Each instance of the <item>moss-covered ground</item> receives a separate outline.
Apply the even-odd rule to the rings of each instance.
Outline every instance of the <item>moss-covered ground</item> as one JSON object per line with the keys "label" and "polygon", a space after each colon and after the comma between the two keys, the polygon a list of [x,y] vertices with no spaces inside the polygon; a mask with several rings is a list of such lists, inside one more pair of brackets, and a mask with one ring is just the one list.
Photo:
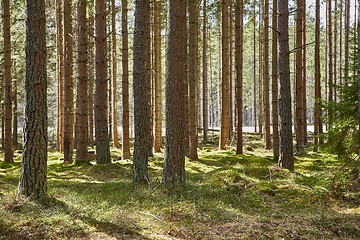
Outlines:
{"label": "moss-covered ground", "polygon": [[10,165],[0,160],[0,239],[360,239],[360,197],[359,184],[352,180],[352,171],[333,155],[322,152],[316,154],[309,149],[306,155],[295,157],[295,173],[280,169],[272,158],[271,151],[264,151],[260,140],[248,139],[245,154],[237,156],[231,147],[226,151],[218,151],[215,143],[210,142],[199,147],[199,161],[193,162],[186,158],[186,186],[172,189],[164,189],[161,184],[163,161],[163,154],[159,153],[149,160],[149,173],[151,181],[150,187],[134,187],[131,183],[131,160],[120,160],[120,150],[111,150],[114,162],[108,165],[92,165],[88,166],[64,165],[61,160],[63,155],[54,151],[49,151],[48,169],[48,185],[49,199],[37,202],[19,198],[17,192],[21,154],[16,152],[16,162]]}

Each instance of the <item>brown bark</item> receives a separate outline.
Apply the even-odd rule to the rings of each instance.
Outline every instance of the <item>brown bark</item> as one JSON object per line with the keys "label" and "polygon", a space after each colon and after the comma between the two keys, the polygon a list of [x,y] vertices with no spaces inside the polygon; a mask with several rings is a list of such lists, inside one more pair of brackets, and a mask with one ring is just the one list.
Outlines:
{"label": "brown bark", "polygon": [[106,20],[105,15],[105,2],[101,0],[95,0],[95,70],[95,96],[94,100],[95,104],[95,128],[96,150],[96,163],[99,164],[107,163],[111,163],[108,128],[108,121],[107,112],[108,108],[107,83],[106,52],[106,31],[105,24]]}
{"label": "brown bark", "polygon": [[264,131],[265,145],[265,149],[271,149],[271,143],[270,122],[270,104],[269,93],[270,89],[269,85],[270,81],[269,66],[269,2],[268,0],[264,0],[263,26],[264,42],[263,51],[263,83],[264,115]]}
{"label": "brown bark", "polygon": [[197,130],[196,105],[196,101],[197,83],[199,71],[198,57],[198,53],[199,49],[198,44],[199,6],[200,2],[199,0],[189,0],[189,47],[189,92],[190,96],[189,101],[189,124],[190,146],[190,158],[195,161],[198,160],[197,150],[198,142]]}
{"label": "brown bark", "polygon": [[133,183],[138,184],[149,184],[148,173],[149,138],[149,121],[148,102],[147,67],[146,63],[147,54],[146,50],[147,46],[146,32],[147,24],[147,15],[149,15],[148,0],[135,0],[135,18],[134,41],[134,54],[133,52],[134,60],[133,74],[134,100],[134,115],[135,139],[134,148],[133,171]]}
{"label": "brown bark", "polygon": [[306,51],[306,45],[307,47],[306,40],[306,24],[307,26],[306,19],[306,0],[303,0],[303,17],[302,15],[303,23],[303,31],[302,52],[303,58],[302,56],[302,61],[303,75],[302,73],[303,81],[303,93],[302,91],[303,97],[303,101],[302,105],[303,113],[302,115],[303,119],[303,138],[304,146],[306,145],[308,141],[307,136],[307,80]]}
{"label": "brown bark", "polygon": [[[332,1],[328,1],[328,7],[327,11],[328,17],[327,16],[328,26],[328,76],[328,90],[329,88],[328,97],[328,101],[331,102],[333,101],[333,40],[332,33],[333,35],[332,24]],[[332,127],[333,123],[333,113],[331,109],[332,108],[329,108],[328,113],[328,123],[330,128]]]}
{"label": "brown bark", "polygon": [[344,73],[345,83],[349,82],[348,81],[349,73],[349,46],[350,28],[350,0],[345,0],[345,23],[344,30],[345,28],[344,45]]}
{"label": "brown bark", "polygon": [[87,139],[88,133],[88,80],[87,57],[87,29],[86,12],[87,14],[86,0],[79,0],[77,7],[78,25],[79,23],[78,32],[78,69],[77,92],[77,96],[76,123],[76,162],[88,162],[87,155],[87,147],[88,143]]}
{"label": "brown bark", "polygon": [[279,87],[278,80],[278,42],[277,21],[278,17],[277,0],[273,0],[273,4],[272,6],[273,10],[272,19],[272,71],[272,117],[273,139],[273,154],[276,161],[279,159],[279,121],[278,98],[278,85]]}
{"label": "brown bark", "polygon": [[24,146],[21,166],[21,170],[19,186],[19,194],[34,199],[42,198],[47,196],[47,182],[46,178],[47,174],[47,106],[46,95],[47,87],[46,64],[46,39],[45,0],[34,0],[32,1],[27,1],[26,44],[26,69],[25,92],[26,103],[25,108]]}
{"label": "brown bark", "polygon": [[72,14],[72,1],[70,0],[68,1],[64,1],[63,9],[64,13],[64,80],[65,78],[64,85],[64,162],[68,163],[72,163],[73,148],[74,136],[73,138],[74,116],[74,99],[73,68],[73,49]]}
{"label": "brown bark", "polygon": [[184,88],[187,73],[186,68],[187,66],[186,61],[187,57],[186,30],[186,1],[180,0],[169,0],[169,29],[167,55],[167,67],[166,90],[166,138],[164,162],[163,178],[162,180],[164,185],[185,185],[185,149],[184,145],[185,131],[185,116],[186,114],[184,100],[185,95]]}
{"label": "brown bark", "polygon": [[203,34],[203,50],[202,54],[203,58],[203,63],[202,67],[203,67],[202,71],[203,85],[203,115],[203,139],[204,141],[208,141],[208,121],[209,115],[208,110],[209,112],[208,101],[208,72],[207,53],[208,49],[207,42],[207,17],[206,0],[203,0],[203,30],[202,28]]}
{"label": "brown bark", "polygon": [[3,0],[3,16],[4,50],[4,113],[4,162],[13,162],[12,129],[12,81],[11,70],[12,66],[11,57],[11,43],[10,20],[10,7],[9,0]]}
{"label": "brown bark", "polygon": [[278,28],[279,36],[278,40],[279,46],[278,71],[280,87],[279,109],[280,123],[280,149],[279,164],[281,167],[289,169],[290,171],[294,171],[293,143],[292,141],[291,100],[290,78],[289,57],[289,45],[288,22],[289,17],[288,4],[288,0],[279,0],[278,3]]}
{"label": "brown bark", "polygon": [[254,121],[253,119],[254,125],[254,131],[257,132],[257,100],[256,102],[257,96],[257,85],[256,72],[257,74],[256,65],[256,4],[255,0],[254,0],[254,4],[253,23],[253,107]]}
{"label": "brown bark", "polygon": [[160,152],[162,144],[162,88],[161,55],[161,9],[162,9],[160,0],[156,0],[154,6],[154,60],[155,82],[155,142],[154,146],[155,148],[155,152]]}
{"label": "brown bark", "polygon": [[62,0],[56,0],[56,37],[57,59],[57,67],[56,65],[57,72],[58,94],[58,112],[57,131],[58,135],[57,144],[57,148],[59,152],[63,152],[64,148],[64,46],[63,29]]}
{"label": "brown bark", "polygon": [[[94,53],[95,41],[93,37],[89,37],[88,42],[88,72],[89,70],[88,79],[89,77],[88,82],[89,83],[88,90],[88,124],[89,128],[88,133],[88,143],[90,146],[94,146],[94,87],[95,83],[94,76],[95,75],[94,58],[95,58]],[[89,9],[88,30],[88,31],[92,36],[96,35],[94,33],[94,1],[90,1],[88,9]]]}
{"label": "brown bark", "polygon": [[222,150],[226,149],[226,145],[228,144],[230,136],[229,137],[230,128],[229,124],[230,96],[229,67],[229,8],[229,4],[228,0],[222,0],[221,3],[222,11],[221,9],[222,15],[222,39],[221,43],[222,47],[222,65],[221,88],[221,127],[219,148]]}
{"label": "brown bark", "polygon": [[318,151],[319,140],[319,136],[321,125],[321,119],[320,121],[321,113],[321,109],[320,102],[319,102],[321,98],[321,83],[320,56],[320,0],[316,0],[316,4],[315,29],[315,96],[314,117],[314,142],[315,146],[314,151]]}
{"label": "brown bark", "polygon": [[118,132],[117,115],[117,92],[116,94],[117,88],[117,61],[116,54],[117,50],[116,37],[116,21],[115,17],[116,15],[116,11],[115,0],[111,0],[111,6],[112,10],[111,15],[111,44],[112,42],[111,48],[112,70],[111,68],[112,76],[112,123],[113,131],[112,129],[113,137],[113,144],[114,148],[119,148]]}
{"label": "brown bark", "polygon": [[122,78],[122,99],[123,107],[122,112],[123,110],[122,123],[122,159],[130,159],[130,151],[129,116],[129,74],[128,67],[129,69],[128,62],[128,44],[127,11],[128,11],[127,6],[127,0],[122,0],[122,71],[123,69]]}

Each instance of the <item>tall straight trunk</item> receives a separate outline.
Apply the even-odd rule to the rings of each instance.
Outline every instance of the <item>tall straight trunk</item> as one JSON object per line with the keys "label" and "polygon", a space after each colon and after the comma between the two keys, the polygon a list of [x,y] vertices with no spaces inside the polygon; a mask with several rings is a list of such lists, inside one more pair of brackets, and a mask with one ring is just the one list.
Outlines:
{"label": "tall straight trunk", "polygon": [[70,0],[68,1],[64,1],[63,9],[64,15],[64,77],[65,81],[64,82],[64,162],[68,163],[72,163],[73,148],[74,136],[73,138],[74,115],[74,95],[73,72],[73,45],[72,16],[72,1]]}
{"label": "tall straight trunk", "polygon": [[230,1],[229,4],[229,101],[230,99],[229,106],[229,136],[231,139],[231,133],[233,130],[233,110],[234,112],[233,103],[233,88],[234,90],[233,83],[233,20],[234,22],[233,15],[234,15],[233,10],[233,1]]}
{"label": "tall straight trunk", "polygon": [[229,8],[229,4],[228,0],[221,0],[222,11],[222,39],[221,43],[222,47],[222,52],[221,56],[222,60],[222,65],[221,88],[221,127],[219,148],[222,150],[226,149],[226,145],[228,144],[230,136],[229,137],[230,128],[229,124],[230,96],[229,68]]}
{"label": "tall straight trunk", "polygon": [[161,9],[162,9],[161,5],[161,1],[155,1],[154,6],[154,60],[155,82],[155,142],[154,144],[155,152],[160,152],[162,144],[162,78],[161,55]]}
{"label": "tall straight trunk", "polygon": [[4,139],[4,158],[5,162],[13,162],[12,129],[12,97],[11,99],[12,91],[12,82],[11,69],[12,65],[11,58],[11,43],[10,20],[10,7],[9,0],[3,0],[3,17],[4,51]]}
{"label": "tall straight trunk", "polygon": [[344,45],[344,73],[345,83],[348,83],[349,73],[349,46],[350,28],[350,0],[345,0],[345,23],[344,30],[345,28]]}
{"label": "tall straight trunk", "polygon": [[303,124],[304,126],[303,117],[303,94],[304,90],[303,85],[303,30],[303,18],[304,4],[304,0],[297,0],[296,24],[296,62],[295,60],[296,68],[296,126],[296,144],[297,154],[303,154],[304,150],[304,133]]}
{"label": "tall straight trunk", "polygon": [[134,60],[133,76],[134,98],[134,113],[135,135],[134,151],[133,170],[133,183],[138,184],[148,184],[148,166],[149,144],[149,121],[148,102],[147,67],[146,63],[147,54],[146,50],[147,46],[147,34],[146,30],[147,26],[147,15],[149,15],[148,0],[135,0],[135,18],[134,41],[134,54],[133,52]]}
{"label": "tall straight trunk", "polygon": [[258,112],[259,132],[259,133],[263,133],[263,81],[262,83],[263,75],[263,33],[264,32],[260,31],[262,25],[262,21],[263,7],[264,9],[263,3],[259,9],[259,28],[258,45],[259,43],[258,52],[259,57],[258,62]]}
{"label": "tall straight trunk", "polygon": [[279,88],[278,79],[278,42],[277,21],[278,17],[277,0],[273,0],[273,4],[272,6],[273,10],[272,19],[272,117],[273,139],[273,150],[274,160],[278,161],[279,157],[279,120],[278,97],[278,86]]}
{"label": "tall straight trunk", "polygon": [[87,11],[86,0],[78,0],[77,10],[78,22],[79,26],[78,31],[78,70],[77,93],[77,98],[76,105],[77,103],[76,114],[76,162],[87,162],[87,149],[88,143],[87,139],[88,133],[88,87],[87,48],[87,21],[86,17]]}
{"label": "tall straight trunk", "polygon": [[16,78],[13,82],[12,90],[13,88],[12,95],[12,100],[13,104],[12,113],[12,127],[13,125],[12,132],[12,144],[15,149],[17,149],[19,144],[18,141],[18,118],[17,113],[18,109],[17,104],[17,80]]}
{"label": "tall straight trunk", "polygon": [[257,84],[256,73],[257,75],[256,62],[256,3],[254,0],[253,27],[253,104],[254,122],[254,131],[257,132],[257,100],[256,102],[257,96]]}
{"label": "tall straight trunk", "polygon": [[[360,48],[360,3],[358,6],[357,22],[357,31],[358,39],[357,46],[359,50]],[[358,99],[360,99],[360,54],[358,54],[357,70],[357,74],[358,92]],[[360,101],[358,101],[358,123],[360,126]]]}
{"label": "tall straight trunk", "polygon": [[24,142],[19,185],[19,194],[34,199],[39,199],[47,196],[47,117],[47,87],[46,64],[46,37],[45,2],[44,0],[27,1],[26,10],[27,15],[26,28],[26,68],[25,91],[25,100],[26,98],[25,113]]}
{"label": "tall straight trunk", "polygon": [[[88,90],[88,128],[89,126],[88,133],[88,144],[91,146],[95,145],[94,144],[94,88],[95,82],[94,77],[95,69],[94,65],[95,61],[94,60],[95,56],[94,55],[94,51],[95,43],[94,38],[90,37],[88,40],[88,72],[89,70],[88,79],[89,77],[88,82],[89,83]],[[90,1],[88,9],[89,9],[88,30],[91,34],[92,35],[94,35],[94,1]]]}
{"label": "tall straight trunk", "polygon": [[130,142],[129,117],[129,80],[128,51],[128,30],[127,23],[128,25],[127,14],[127,0],[121,0],[122,10],[122,71],[123,69],[122,78],[122,103],[123,107],[122,112],[123,113],[122,120],[122,159],[130,159]]}
{"label": "tall straight trunk", "polygon": [[320,59],[320,0],[316,0],[316,6],[315,27],[315,80],[315,95],[314,116],[314,142],[315,146],[314,150],[317,151],[318,149],[319,141],[319,137],[321,122],[320,118],[321,116],[321,107],[320,103],[321,97],[321,80]]}
{"label": "tall straight trunk", "polygon": [[[335,0],[334,5],[334,48],[333,52],[334,64],[334,78],[333,83],[335,87],[338,83],[338,71],[337,67],[338,53],[337,55],[338,49],[338,2],[339,1]],[[333,99],[336,104],[337,101],[337,91],[336,86],[333,90]]]}
{"label": "tall straight trunk", "polygon": [[[333,51],[333,43],[332,32],[333,34],[332,25],[332,1],[330,0],[328,2],[328,7],[327,12],[328,16],[327,20],[328,20],[328,67],[328,90],[329,88],[328,97],[328,101],[331,102],[333,101]],[[328,114],[328,120],[329,128],[331,128],[333,124],[333,111],[329,107]]]}
{"label": "tall straight trunk", "polygon": [[207,17],[206,0],[203,0],[203,27],[202,31],[203,35],[203,50],[202,54],[203,58],[202,72],[203,84],[203,109],[203,139],[204,141],[208,141],[208,120],[209,116],[208,95],[208,71],[207,54],[208,50],[207,41]]}
{"label": "tall straight trunk", "polygon": [[303,9],[302,14],[303,14],[302,18],[303,26],[303,31],[302,52],[303,58],[302,56],[302,61],[303,75],[302,73],[303,81],[303,90],[302,92],[303,96],[302,100],[303,100],[302,106],[303,112],[302,116],[303,118],[303,139],[304,145],[306,145],[308,141],[307,140],[307,76],[306,55],[306,23],[306,0],[303,0]]}
{"label": "tall straight trunk", "polygon": [[269,93],[270,89],[269,84],[270,80],[269,67],[269,2],[268,0],[264,0],[263,26],[264,42],[263,51],[263,83],[264,115],[264,131],[265,145],[265,149],[271,149],[271,143],[270,122],[270,104]]}
{"label": "tall straight trunk", "polygon": [[165,186],[170,185],[185,185],[185,148],[184,144],[185,132],[185,117],[186,113],[184,104],[185,90],[184,92],[187,72],[186,67],[187,52],[186,35],[186,5],[186,1],[182,0],[168,0],[169,8],[169,32],[168,37],[167,60],[166,96],[166,137],[164,161],[163,177],[162,181]]}
{"label": "tall straight trunk", "polygon": [[235,7],[235,50],[236,48],[235,55],[235,59],[236,81],[236,87],[237,117],[237,125],[236,129],[237,133],[237,141],[236,154],[243,154],[243,134],[242,130],[243,120],[242,116],[243,114],[243,101],[242,97],[243,93],[243,25],[244,5],[243,0],[237,0]]}
{"label": "tall straight trunk", "polygon": [[339,21],[339,84],[342,84],[343,82],[343,11],[344,1],[342,0],[340,0],[340,4]]}
{"label": "tall straight trunk", "polygon": [[279,36],[278,40],[279,46],[278,71],[280,87],[279,109],[280,123],[280,148],[279,165],[284,168],[294,171],[293,143],[292,140],[291,97],[290,81],[289,54],[289,42],[288,23],[289,17],[288,4],[288,0],[278,0],[278,28]]}
{"label": "tall straight trunk", "polygon": [[112,42],[111,48],[112,70],[111,68],[112,76],[112,124],[113,130],[112,128],[113,138],[113,146],[116,148],[120,147],[119,146],[118,134],[117,107],[117,92],[116,94],[117,88],[117,59],[116,54],[117,50],[116,35],[116,21],[115,17],[116,15],[116,11],[115,0],[111,0],[111,34],[111,44]]}
{"label": "tall straight trunk", "polygon": [[149,156],[153,156],[153,147],[154,143],[153,134],[153,129],[152,98],[152,94],[151,73],[151,39],[150,34],[151,36],[150,19],[150,1],[148,1],[146,5],[147,10],[146,19],[146,34],[145,32],[146,36],[145,35],[146,41],[146,46],[145,50],[146,54],[146,75],[147,101],[148,121],[148,138],[149,138],[148,142],[148,146]]}
{"label": "tall straight trunk", "polygon": [[62,4],[62,0],[56,0],[56,39],[57,59],[57,63],[56,67],[57,71],[58,97],[57,112],[58,110],[57,133],[58,133],[57,140],[57,148],[59,152],[63,152],[64,144],[64,53],[63,25]]}
{"label": "tall straight trunk", "polygon": [[95,128],[96,150],[96,163],[99,164],[107,163],[111,163],[109,142],[108,123],[107,111],[108,107],[107,84],[106,52],[106,29],[105,25],[106,21],[105,12],[105,2],[101,0],[95,0],[95,70],[95,95],[94,99],[95,111]]}
{"label": "tall straight trunk", "polygon": [[196,106],[196,98],[198,74],[199,74],[198,54],[199,49],[198,42],[198,36],[199,14],[199,8],[200,0],[189,0],[189,54],[189,62],[188,66],[189,76],[189,95],[190,93],[189,102],[189,122],[190,144],[190,157],[193,161],[198,160],[197,150],[198,144],[197,129]]}

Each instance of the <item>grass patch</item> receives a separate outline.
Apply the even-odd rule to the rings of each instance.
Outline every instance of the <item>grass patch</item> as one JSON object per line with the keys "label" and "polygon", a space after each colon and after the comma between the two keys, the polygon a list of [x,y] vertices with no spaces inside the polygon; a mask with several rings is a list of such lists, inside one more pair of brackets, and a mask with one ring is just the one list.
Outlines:
{"label": "grass patch", "polygon": [[226,151],[216,151],[216,142],[202,143],[199,149],[199,161],[186,160],[186,170],[187,186],[168,190],[160,186],[164,155],[160,153],[149,159],[149,174],[152,182],[149,187],[134,187],[131,182],[131,160],[121,160],[121,150],[111,150],[113,164],[97,165],[92,161],[90,165],[62,164],[62,154],[53,151],[49,151],[48,172],[48,185],[49,199],[39,202],[33,202],[17,197],[17,186],[19,177],[20,159],[19,155],[14,163],[0,163],[0,239],[320,239],[360,239],[360,220],[359,199],[353,196],[359,196],[359,189],[350,184],[351,171],[347,168],[339,169],[342,164],[335,156],[324,153],[310,153],[296,158],[295,166],[296,172],[292,173],[279,168],[272,158],[271,153],[254,144],[251,151],[247,151],[242,155],[236,155],[234,149],[230,148]]}

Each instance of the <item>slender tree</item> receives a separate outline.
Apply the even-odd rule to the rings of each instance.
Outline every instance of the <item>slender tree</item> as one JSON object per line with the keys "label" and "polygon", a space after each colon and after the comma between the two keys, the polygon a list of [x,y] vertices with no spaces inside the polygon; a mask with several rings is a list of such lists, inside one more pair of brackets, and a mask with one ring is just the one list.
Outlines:
{"label": "slender tree", "polygon": [[277,27],[279,34],[278,40],[279,46],[278,71],[280,87],[279,104],[280,128],[280,143],[279,145],[280,149],[279,164],[281,167],[289,169],[290,171],[294,171],[294,162],[293,151],[292,132],[291,109],[291,98],[290,79],[289,56],[289,44],[288,21],[289,17],[288,4],[288,0],[278,0],[278,9],[279,13],[278,18],[278,27]]}
{"label": "slender tree", "polygon": [[72,16],[72,1],[70,0],[68,1],[64,1],[63,9],[64,19],[64,80],[65,78],[64,85],[64,161],[67,163],[72,163],[73,147],[73,142],[74,112],[74,95],[73,72],[73,47]]}
{"label": "slender tree", "polygon": [[127,0],[122,0],[122,58],[122,71],[123,69],[122,78],[122,102],[123,107],[122,112],[123,110],[122,123],[122,159],[130,159],[130,147],[129,118],[129,73],[128,68],[129,70],[128,61],[128,43],[127,10],[128,12],[127,5]]}
{"label": "slender tree", "polygon": [[64,50],[63,25],[62,4],[63,6],[62,0],[56,0],[56,37],[57,59],[57,71],[58,95],[57,99],[58,99],[57,109],[58,113],[57,130],[58,135],[57,144],[57,148],[59,152],[63,152],[64,146]]}
{"label": "slender tree", "polygon": [[10,7],[9,0],[3,0],[3,13],[4,19],[3,17],[4,49],[4,113],[4,145],[4,158],[5,162],[13,162],[12,129],[12,97],[11,99],[12,91],[12,82],[11,69],[12,65],[11,58],[11,43],[10,20]]}
{"label": "slender tree", "polygon": [[263,26],[263,35],[264,39],[263,54],[263,85],[264,117],[264,128],[265,148],[267,149],[271,149],[271,145],[270,122],[270,104],[269,93],[270,89],[269,84],[270,86],[269,64],[269,2],[268,0],[264,0]]}
{"label": "slender tree", "polygon": [[256,98],[257,100],[257,85],[256,72],[257,74],[256,63],[256,1],[254,0],[254,4],[253,23],[253,105],[254,123],[254,131],[257,132],[257,103]]}
{"label": "slender tree", "polygon": [[209,116],[208,97],[208,71],[207,54],[208,50],[207,37],[207,17],[206,0],[203,0],[203,27],[202,31],[203,35],[203,50],[202,54],[203,58],[202,72],[203,84],[203,114],[203,139],[204,141],[208,141],[208,120]]}
{"label": "slender tree", "polygon": [[315,96],[314,117],[314,139],[315,149],[313,150],[317,151],[318,150],[317,146],[319,145],[319,136],[321,123],[320,119],[321,115],[320,105],[321,95],[321,82],[320,57],[320,0],[316,0],[316,4],[315,29],[315,83]]}
{"label": "slender tree", "polygon": [[198,53],[199,49],[198,44],[198,36],[199,4],[200,4],[199,0],[189,0],[189,53],[189,91],[190,95],[189,102],[189,117],[190,149],[190,158],[193,160],[198,160],[197,150],[198,142],[197,132],[196,105],[196,100],[197,82],[199,70],[197,67],[199,67],[198,62]]}
{"label": "slender tree", "polygon": [[[94,59],[95,57],[94,53],[95,41],[94,37],[90,37],[88,39],[88,72],[89,70],[88,79],[88,84],[89,82],[88,91],[88,124],[89,128],[88,133],[88,143],[90,146],[94,146],[94,92],[95,78],[94,80],[95,74],[95,63]],[[89,32],[91,36],[94,36],[94,1],[89,1],[88,4],[89,17],[88,20],[88,32]]]}
{"label": "slender tree", "polygon": [[187,73],[186,68],[187,51],[186,36],[186,25],[184,24],[186,21],[186,1],[182,0],[169,0],[169,29],[167,55],[167,67],[166,90],[166,137],[164,163],[163,178],[162,180],[164,185],[185,185],[185,148],[184,144],[185,130],[185,116],[186,112],[184,107],[185,87],[184,81],[185,81]]}
{"label": "slender tree", "polygon": [[161,50],[161,8],[162,10],[161,4],[161,0],[156,0],[154,4],[154,60],[155,82],[155,142],[154,144],[155,152],[160,152],[162,144],[162,85]]}
{"label": "slender tree", "polygon": [[272,118],[273,140],[273,151],[274,159],[277,160],[279,159],[279,129],[278,131],[279,125],[279,121],[278,98],[278,86],[279,88],[278,81],[278,40],[277,23],[278,15],[277,4],[277,0],[273,0],[273,4],[272,7],[273,11],[272,18],[272,70]]}
{"label": "slender tree", "polygon": [[149,14],[149,10],[148,6],[149,2],[148,0],[135,0],[135,18],[134,41],[134,66],[133,68],[134,106],[135,141],[134,146],[133,175],[133,182],[136,184],[148,184],[148,166],[149,144],[149,127],[148,123],[149,119],[147,92],[147,71],[146,60],[147,56],[146,49],[146,41],[147,15]]}
{"label": "slender tree", "polygon": [[307,71],[306,52],[307,48],[306,37],[307,32],[306,31],[306,24],[307,26],[306,17],[307,16],[306,9],[306,0],[303,0],[303,12],[302,10],[303,17],[302,15],[303,23],[303,32],[302,51],[302,55],[303,55],[302,59],[302,63],[303,75],[302,73],[303,81],[303,88],[302,95],[303,93],[302,101],[303,99],[302,108],[303,112],[302,116],[303,118],[302,122],[303,122],[302,128],[303,126],[303,139],[304,145],[306,145],[308,141],[307,136]]}
{"label": "slender tree", "polygon": [[17,96],[18,92],[17,87],[17,79],[14,79],[12,83],[12,90],[13,88],[12,95],[12,106],[13,104],[12,113],[12,145],[15,149],[18,148],[19,143],[18,142],[18,117],[17,110],[18,112],[17,103]]}
{"label": "slender tree", "polygon": [[[328,76],[328,90],[329,88],[328,97],[328,101],[331,102],[333,101],[333,76],[334,78],[333,71],[333,39],[332,34],[333,36],[333,32],[332,25],[333,27],[332,20],[332,1],[328,1],[328,7],[327,11],[328,17],[327,16],[328,26]],[[333,113],[331,109],[331,107],[328,112],[328,123],[330,128],[332,127],[333,123]]]}
{"label": "slender tree", "polygon": [[222,52],[221,56],[222,60],[222,65],[221,88],[221,133],[219,147],[221,150],[226,149],[226,143],[227,145],[230,137],[229,134],[230,130],[229,121],[230,99],[229,88],[230,90],[229,81],[229,4],[228,0],[221,0],[222,27],[222,36],[221,40]]}
{"label": "slender tree", "polygon": [[[360,4],[359,0],[358,1],[358,6],[357,23],[357,30],[358,40],[357,44],[359,50],[360,48]],[[358,86],[358,99],[360,99],[360,55],[358,52],[358,61],[357,74],[358,80],[357,78]],[[358,123],[360,126],[360,101],[358,101]]]}
{"label": "slender tree", "polygon": [[242,100],[243,91],[242,87],[243,81],[243,25],[244,5],[243,0],[237,0],[235,7],[235,61],[236,79],[236,89],[237,121],[237,125],[236,129],[237,133],[237,143],[236,154],[243,154],[243,136],[242,127],[243,123],[242,119],[243,113],[242,108],[243,110],[243,98]]}
{"label": "slender tree", "polygon": [[111,48],[112,70],[111,68],[112,84],[112,123],[113,131],[112,129],[113,137],[113,146],[116,148],[120,147],[119,146],[118,134],[117,113],[117,92],[116,94],[117,86],[117,59],[116,54],[117,50],[116,37],[116,18],[115,20],[116,13],[116,9],[115,0],[111,0],[111,10],[112,8],[111,15],[111,44],[112,42]]}
{"label": "slender tree", "polygon": [[94,99],[95,105],[95,127],[96,149],[96,163],[100,164],[105,163],[111,163],[109,141],[108,124],[107,111],[108,107],[107,96],[107,79],[106,56],[106,30],[105,25],[106,21],[105,14],[105,2],[102,0],[95,0],[95,70],[95,95]]}
{"label": "slender tree", "polygon": [[46,61],[46,33],[45,10],[45,0],[28,0],[26,6],[27,19],[26,26],[26,68],[25,91],[26,98],[25,113],[24,144],[21,166],[21,170],[19,186],[19,193],[21,195],[35,199],[46,197],[47,193],[47,182],[46,178],[47,174],[47,106],[46,102],[47,90]]}
{"label": "slender tree", "polygon": [[349,72],[349,46],[350,28],[350,0],[345,0],[345,23],[344,30],[345,28],[344,45],[344,74],[345,82],[348,82]]}
{"label": "slender tree", "polygon": [[87,57],[87,22],[86,15],[87,11],[86,0],[79,0],[77,7],[78,25],[79,23],[78,32],[78,74],[77,89],[76,128],[76,161],[81,162],[87,162],[87,149],[88,143],[87,139],[88,133],[88,80]]}

